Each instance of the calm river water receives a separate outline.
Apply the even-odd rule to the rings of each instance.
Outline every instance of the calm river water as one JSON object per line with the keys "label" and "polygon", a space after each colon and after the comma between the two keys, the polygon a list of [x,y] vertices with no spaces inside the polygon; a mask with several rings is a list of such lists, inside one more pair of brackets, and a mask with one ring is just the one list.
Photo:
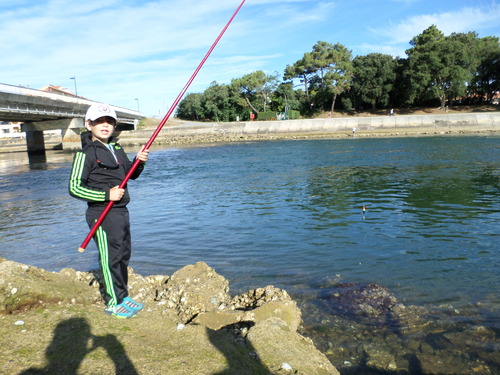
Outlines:
{"label": "calm river water", "polygon": [[[500,266],[500,136],[446,137],[413,138],[271,141],[185,148],[155,149],[140,179],[129,183],[132,199],[130,206],[134,247],[131,265],[139,274],[170,274],[188,264],[204,261],[229,280],[232,294],[271,284],[285,289],[308,310],[321,288],[334,280],[347,283],[375,283],[387,288],[402,304],[451,309],[459,315],[461,310],[481,306],[470,325],[480,324],[497,333],[500,328],[499,270]],[[83,255],[76,251],[88,232],[84,219],[85,203],[69,197],[66,189],[73,155],[51,152],[46,163],[29,164],[25,154],[0,154],[0,256],[54,271],[67,267],[83,270],[97,269],[95,244],[91,243]],[[326,321],[315,314],[328,316],[329,311],[303,312],[307,327],[314,331],[315,321]],[[352,354],[350,359],[331,358],[335,365],[345,369],[360,365]],[[497,351],[496,336],[485,350]],[[496,371],[495,362],[483,360]],[[326,352],[327,341],[318,344]]]}

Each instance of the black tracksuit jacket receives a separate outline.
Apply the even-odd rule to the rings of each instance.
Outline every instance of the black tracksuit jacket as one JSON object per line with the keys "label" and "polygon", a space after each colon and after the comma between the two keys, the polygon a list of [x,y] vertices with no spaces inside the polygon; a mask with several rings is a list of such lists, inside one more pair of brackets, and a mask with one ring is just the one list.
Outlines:
{"label": "black tracksuit jacket", "polygon": [[[92,142],[90,133],[83,137],[83,149],[75,154],[70,180],[69,191],[71,196],[87,201],[90,208],[97,209],[102,208],[103,210],[109,201],[109,190],[113,187],[120,185],[132,164],[122,147],[111,139],[109,144],[113,147],[118,163],[112,153],[104,144],[97,140]],[[121,200],[114,203],[114,208],[126,207],[130,200],[128,190],[125,186],[125,193]],[[139,164],[137,168],[132,175],[130,179],[136,179],[141,173],[144,168],[143,164]]]}

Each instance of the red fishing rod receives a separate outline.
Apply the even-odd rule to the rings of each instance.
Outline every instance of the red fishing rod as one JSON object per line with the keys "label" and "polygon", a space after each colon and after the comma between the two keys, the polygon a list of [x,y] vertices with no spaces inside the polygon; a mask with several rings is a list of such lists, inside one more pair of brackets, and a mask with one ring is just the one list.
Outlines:
{"label": "red fishing rod", "polygon": [[[156,129],[147,143],[145,144],[144,149],[149,149],[152,144],[169,118],[187,90],[218,43],[233,20],[245,2],[247,0],[243,0],[231,17],[214,42],[196,69],[193,73],[184,87],[176,98],[168,111]],[[105,208],[93,226],[78,250],[82,254],[86,247],[109,212],[114,205],[114,201],[110,201]],[[119,186],[119,188],[123,189],[138,166],[141,160],[135,159],[130,169]]]}

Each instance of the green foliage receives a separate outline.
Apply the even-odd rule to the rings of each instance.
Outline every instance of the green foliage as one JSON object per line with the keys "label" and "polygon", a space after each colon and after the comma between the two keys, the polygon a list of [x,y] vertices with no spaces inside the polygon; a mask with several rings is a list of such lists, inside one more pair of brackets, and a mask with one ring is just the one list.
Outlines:
{"label": "green foliage", "polygon": [[374,53],[352,59],[351,51],[339,43],[333,44],[319,40],[309,52],[305,52],[302,58],[285,68],[282,83],[278,78],[278,73],[268,74],[260,70],[232,80],[229,85],[213,83],[202,93],[189,94],[181,101],[177,110],[177,116],[184,119],[203,121],[223,121],[248,120],[250,113],[257,114],[260,120],[275,118],[277,112],[288,112],[291,118],[294,110],[309,117],[322,110],[333,111],[338,97],[343,109],[412,106],[422,106],[439,103],[443,108],[449,102],[455,100],[480,102],[492,99],[493,95],[500,90],[500,46],[498,37],[479,38],[475,32],[453,33],[446,37],[434,24],[412,39],[405,58],[394,59],[388,55]]}
{"label": "green foliage", "polygon": [[239,118],[249,117],[243,107],[238,101],[238,96],[233,87],[229,85],[220,85],[213,81],[212,84],[207,88],[203,94],[197,93],[187,95],[179,104],[177,111],[177,116],[183,119],[195,121],[205,121],[205,120],[221,122],[235,121]]}
{"label": "green foliage", "polygon": [[271,109],[280,112],[288,111],[293,109],[298,110],[301,108],[301,100],[303,92],[302,90],[293,90],[293,83],[281,83],[271,97]]}
{"label": "green foliage", "polygon": [[275,111],[259,112],[259,113],[256,120],[265,121],[278,120],[280,114],[284,115],[286,118],[283,119],[299,119],[300,117],[300,112],[295,110],[288,110],[290,111],[282,112],[273,112]]}
{"label": "green foliage", "polygon": [[225,122],[235,120],[236,118],[235,107],[233,104],[232,98],[234,98],[234,94],[231,87],[227,85],[220,85],[214,82],[205,90],[203,99],[204,117],[213,121],[221,121]]}
{"label": "green foliage", "polygon": [[203,105],[202,107],[203,94],[197,93],[193,93],[187,95],[179,104],[177,108],[177,116],[184,119],[189,120],[199,120],[203,119],[204,114]]}
{"label": "green foliage", "polygon": [[284,80],[292,80],[296,78],[304,85],[305,98],[308,104],[311,103],[311,98],[309,92],[309,88],[310,82],[315,73],[314,63],[314,59],[311,53],[307,52],[309,53],[305,53],[303,57],[292,65],[286,65],[284,76]]}
{"label": "green foliage", "polygon": [[320,80],[319,91],[328,94],[324,98],[324,102],[319,105],[327,101],[328,96],[332,97],[330,111],[334,111],[336,97],[350,88],[353,72],[352,58],[351,51],[339,43],[334,45],[320,41],[313,47],[313,51]]}
{"label": "green foliage", "polygon": [[480,102],[484,100],[491,101],[496,92],[500,91],[500,46],[498,37],[484,37],[486,38],[479,39],[477,48],[478,64],[476,73],[471,83],[471,93],[473,98]]}
{"label": "green foliage", "polygon": [[342,105],[344,109],[349,111],[353,109],[353,105],[351,99],[348,97],[342,97],[341,100]]}
{"label": "green foliage", "polygon": [[261,111],[266,111],[268,105],[271,101],[271,95],[277,88],[279,84],[277,73],[273,75],[267,75],[262,71],[257,71],[246,75],[241,78],[232,80],[231,84],[235,90],[239,92],[245,100],[248,105],[253,112],[258,113]]}
{"label": "green foliage", "polygon": [[377,53],[373,53],[366,56],[358,56],[353,61],[354,69],[356,73],[353,82],[353,89],[355,94],[361,103],[368,103],[374,110],[377,106],[386,107],[390,102],[390,100],[396,78],[396,62],[391,56]]}
{"label": "green foliage", "polygon": [[475,53],[477,38],[476,34],[454,34],[446,37],[433,25],[411,41],[413,47],[407,51],[408,57],[408,69],[405,75],[413,89],[409,98],[409,102],[422,101],[428,99],[439,98],[442,107],[446,105],[446,100],[465,95],[468,82],[472,81],[475,64]]}
{"label": "green foliage", "polygon": [[330,111],[334,108],[336,97],[350,88],[353,69],[351,58],[351,52],[344,46],[339,43],[334,45],[323,41],[318,41],[313,47],[312,52],[305,53],[303,57],[292,65],[287,66],[285,70],[284,79],[287,80],[299,79],[304,86],[306,97],[306,101],[308,105],[304,110],[308,112],[316,108],[323,109],[326,103],[331,102]]}
{"label": "green foliage", "polygon": [[266,112],[259,112],[257,116],[257,119],[262,121],[275,120],[276,120],[277,116],[277,114],[276,112],[268,111]]}

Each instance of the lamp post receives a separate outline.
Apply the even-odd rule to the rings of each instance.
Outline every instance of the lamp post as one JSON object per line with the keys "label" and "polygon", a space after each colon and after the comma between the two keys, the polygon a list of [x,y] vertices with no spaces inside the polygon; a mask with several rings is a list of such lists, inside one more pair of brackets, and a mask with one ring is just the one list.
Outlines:
{"label": "lamp post", "polygon": [[70,79],[74,80],[75,90],[75,95],[78,96],[77,86],[76,77],[77,76],[74,76],[70,78]]}
{"label": "lamp post", "polygon": [[137,98],[134,99],[138,102],[137,103],[138,112],[140,112],[139,101],[139,99]]}

